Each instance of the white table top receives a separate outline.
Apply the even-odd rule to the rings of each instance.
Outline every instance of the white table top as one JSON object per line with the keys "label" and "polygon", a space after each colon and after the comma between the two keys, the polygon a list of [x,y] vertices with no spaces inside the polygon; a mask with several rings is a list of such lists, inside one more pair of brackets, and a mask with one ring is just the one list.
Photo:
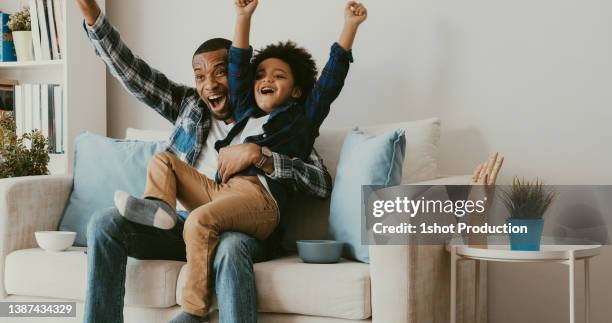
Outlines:
{"label": "white table top", "polygon": [[[570,260],[572,251],[575,259],[589,258],[598,255],[601,251],[601,244],[581,245],[571,244],[565,245],[555,244],[542,244],[539,251],[519,251],[511,250],[509,244],[499,244],[499,241],[482,248],[466,246],[459,240],[454,239],[448,243],[446,247],[449,252],[455,247],[458,256],[484,260],[517,262],[528,261],[549,261]],[[542,241],[546,243],[546,238]]]}

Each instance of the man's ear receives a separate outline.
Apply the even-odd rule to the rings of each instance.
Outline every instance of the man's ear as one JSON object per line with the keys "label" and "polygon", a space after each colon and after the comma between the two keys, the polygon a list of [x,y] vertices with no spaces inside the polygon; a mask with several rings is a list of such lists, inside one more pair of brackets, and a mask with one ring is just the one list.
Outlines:
{"label": "man's ear", "polygon": [[297,99],[301,97],[302,95],[302,90],[298,87],[294,87],[291,94],[291,97]]}

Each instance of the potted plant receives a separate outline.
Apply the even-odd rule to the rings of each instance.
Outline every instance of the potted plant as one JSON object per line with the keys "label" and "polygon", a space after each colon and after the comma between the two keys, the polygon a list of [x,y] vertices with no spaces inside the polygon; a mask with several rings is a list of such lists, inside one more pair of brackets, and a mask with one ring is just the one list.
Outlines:
{"label": "potted plant", "polygon": [[524,226],[528,229],[526,233],[510,233],[510,242],[512,250],[518,250],[539,251],[544,222],[543,216],[551,204],[555,197],[555,193],[546,191],[543,184],[538,178],[531,182],[515,178],[509,191],[502,191],[502,200],[511,215],[506,221],[508,225],[515,226]]}
{"label": "potted plant", "polygon": [[22,10],[10,15],[8,24],[7,25],[12,32],[13,40],[17,58],[18,61],[29,61],[33,60],[32,49],[32,39],[31,24],[30,11],[28,7],[24,7]]}
{"label": "potted plant", "polygon": [[4,117],[0,119],[0,179],[5,178],[26,176],[45,175],[49,175],[48,164],[50,159],[48,141],[38,130],[19,136],[15,135],[15,125],[14,120],[10,117]]}

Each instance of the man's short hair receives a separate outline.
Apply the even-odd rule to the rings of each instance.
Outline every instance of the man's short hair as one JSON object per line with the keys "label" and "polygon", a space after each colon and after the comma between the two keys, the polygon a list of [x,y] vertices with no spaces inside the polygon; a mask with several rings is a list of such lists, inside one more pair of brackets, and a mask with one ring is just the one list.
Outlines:
{"label": "man's short hair", "polygon": [[316,63],[310,53],[304,47],[298,47],[293,41],[288,41],[275,44],[269,45],[257,52],[253,59],[252,67],[256,70],[260,63],[269,58],[276,58],[281,60],[289,65],[294,79],[295,85],[301,89],[302,95],[297,101],[304,101],[314,86],[316,81],[317,73]]}
{"label": "man's short hair", "polygon": [[215,51],[221,49],[225,49],[229,50],[230,47],[232,43],[233,42],[229,40],[224,38],[214,38],[206,41],[199,46],[195,52],[193,56],[204,53],[209,52]]}

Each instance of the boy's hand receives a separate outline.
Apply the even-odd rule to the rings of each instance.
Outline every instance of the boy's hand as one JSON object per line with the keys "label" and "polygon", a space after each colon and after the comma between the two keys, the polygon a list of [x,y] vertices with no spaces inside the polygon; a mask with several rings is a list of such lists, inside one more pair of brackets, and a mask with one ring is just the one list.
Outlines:
{"label": "boy's hand", "polygon": [[253,14],[258,4],[258,0],[234,0],[236,8],[237,14],[238,16],[242,16],[251,17]]}
{"label": "boy's hand", "polygon": [[367,10],[364,5],[353,0],[350,0],[347,4],[345,8],[345,22],[352,25],[357,26],[359,25],[367,19]]}

